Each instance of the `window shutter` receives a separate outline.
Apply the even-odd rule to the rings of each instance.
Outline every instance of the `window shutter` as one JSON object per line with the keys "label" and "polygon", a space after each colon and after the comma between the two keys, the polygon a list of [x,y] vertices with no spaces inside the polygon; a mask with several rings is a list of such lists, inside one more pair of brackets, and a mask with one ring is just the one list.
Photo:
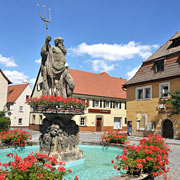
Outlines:
{"label": "window shutter", "polygon": [[119,103],[119,109],[121,109],[121,100]]}
{"label": "window shutter", "polygon": [[110,108],[114,107],[113,106],[113,102],[111,100],[110,102]]}
{"label": "window shutter", "polygon": [[87,106],[89,106],[89,99],[87,99]]}
{"label": "window shutter", "polygon": [[104,99],[104,109],[106,106],[106,101]]}
{"label": "window shutter", "polygon": [[93,107],[95,107],[95,100],[93,98]]}
{"label": "window shutter", "polygon": [[102,108],[102,100],[100,100],[100,108]]}
{"label": "window shutter", "polygon": [[115,102],[113,100],[113,108],[115,108]]}

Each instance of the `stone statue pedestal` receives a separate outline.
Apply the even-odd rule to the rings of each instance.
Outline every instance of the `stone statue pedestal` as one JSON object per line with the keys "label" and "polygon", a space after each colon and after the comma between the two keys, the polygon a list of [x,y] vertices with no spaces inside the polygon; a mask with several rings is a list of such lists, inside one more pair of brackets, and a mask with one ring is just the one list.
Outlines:
{"label": "stone statue pedestal", "polygon": [[72,118],[73,116],[78,114],[82,114],[84,113],[64,112],[48,112],[44,113],[45,117],[47,117],[43,119],[42,125],[40,125],[40,130],[41,134],[39,139],[40,145],[40,150],[39,154],[45,154],[51,157],[56,157],[58,161],[68,162],[69,161],[77,160],[84,157],[83,156],[82,151],[78,150],[79,139],[78,135],[79,127],[76,123]]}

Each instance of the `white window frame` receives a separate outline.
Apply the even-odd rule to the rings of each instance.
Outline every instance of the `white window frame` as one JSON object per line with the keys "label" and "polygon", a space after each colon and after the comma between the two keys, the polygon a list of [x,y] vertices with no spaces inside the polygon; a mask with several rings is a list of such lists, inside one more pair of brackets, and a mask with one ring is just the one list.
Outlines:
{"label": "white window frame", "polygon": [[[86,126],[86,117],[82,116],[81,118],[80,116],[79,125],[80,126]],[[84,124],[81,124],[81,120],[83,117],[84,121]]]}
{"label": "white window frame", "polygon": [[147,114],[141,114],[143,118],[144,116],[145,118],[145,128],[140,128],[140,121],[137,120],[137,130],[147,130]]}
{"label": "white window frame", "polygon": [[23,106],[19,106],[19,112],[23,112]]}
{"label": "white window frame", "polygon": [[149,121],[147,126],[149,131],[154,131],[154,126],[155,122]]}
{"label": "white window frame", "polygon": [[[145,100],[152,99],[152,85],[148,86],[138,87],[136,89],[136,100]],[[148,89],[146,88],[150,88],[150,98],[145,98],[145,89]],[[138,90],[143,90],[143,98],[142,99],[138,99]]]}
{"label": "white window frame", "polygon": [[[18,118],[18,125],[22,125],[23,123],[22,124],[23,119],[21,118]],[[21,123],[19,123],[19,120],[21,119]]]}
{"label": "white window frame", "polygon": [[110,108],[110,102],[109,101],[105,101],[105,108]]}
{"label": "white window frame", "polygon": [[170,90],[170,82],[163,82],[165,83],[160,83],[159,86],[159,98],[168,98],[169,96],[169,95],[166,97],[162,97],[161,94],[161,90],[162,86],[168,85],[168,93]]}
{"label": "white window frame", "polygon": [[100,100],[94,100],[94,107],[100,107]]}
{"label": "white window frame", "polygon": [[[122,129],[122,117],[114,117],[114,123],[113,128],[116,129]],[[115,127],[115,118],[119,118],[120,120],[120,127],[118,128]]]}
{"label": "white window frame", "polygon": [[119,102],[115,101],[115,109],[118,109],[119,107]]}

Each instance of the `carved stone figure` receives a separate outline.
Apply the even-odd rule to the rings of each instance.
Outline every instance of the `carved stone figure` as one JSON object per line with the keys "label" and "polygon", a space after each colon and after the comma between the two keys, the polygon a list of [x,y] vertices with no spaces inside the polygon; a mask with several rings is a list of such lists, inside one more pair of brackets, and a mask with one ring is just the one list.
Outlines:
{"label": "carved stone figure", "polygon": [[76,125],[75,121],[71,120],[73,115],[71,114],[62,115],[58,114],[45,114],[46,118],[44,118],[41,126],[40,127],[40,132],[42,133],[39,140],[40,142],[40,153],[46,154],[49,156],[55,157],[59,160],[64,161],[68,161],[75,160],[79,159],[83,157],[82,150],[81,152],[78,148],[79,141],[78,134],[79,129],[78,125]]}
{"label": "carved stone figure", "polygon": [[74,88],[74,82],[71,75],[70,74],[67,66],[65,66],[66,61],[65,57],[66,53],[66,49],[63,44],[63,38],[59,37],[55,38],[54,42],[55,46],[50,46],[49,42],[51,41],[51,37],[47,36],[44,44],[41,50],[42,61],[41,64],[41,68],[43,79],[43,90],[42,94],[48,96],[52,95],[64,97],[64,98],[72,96]]}

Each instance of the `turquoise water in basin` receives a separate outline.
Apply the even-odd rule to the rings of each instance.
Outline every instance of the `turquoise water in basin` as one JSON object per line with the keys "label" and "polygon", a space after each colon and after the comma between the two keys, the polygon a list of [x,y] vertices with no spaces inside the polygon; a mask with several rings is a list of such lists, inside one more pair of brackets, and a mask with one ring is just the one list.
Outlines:
{"label": "turquoise water in basin", "polygon": [[[83,150],[83,153],[84,159],[76,162],[68,163],[67,162],[66,168],[70,168],[73,172],[71,175],[64,179],[68,179],[68,178],[72,179],[76,174],[79,178],[79,180],[100,180],[105,179],[119,175],[118,171],[114,169],[113,165],[111,162],[111,160],[116,158],[117,154],[122,154],[122,149],[110,147],[106,148],[108,149],[103,149],[102,146],[81,145],[79,145],[79,149]],[[22,157],[23,158],[27,156],[30,153],[34,152],[35,153],[38,149],[39,151],[39,146],[28,146],[21,152],[22,151],[17,151],[18,155]],[[11,149],[6,149],[0,150],[0,162],[7,162],[10,160],[6,156],[7,153],[12,152],[13,149],[9,148]]]}

